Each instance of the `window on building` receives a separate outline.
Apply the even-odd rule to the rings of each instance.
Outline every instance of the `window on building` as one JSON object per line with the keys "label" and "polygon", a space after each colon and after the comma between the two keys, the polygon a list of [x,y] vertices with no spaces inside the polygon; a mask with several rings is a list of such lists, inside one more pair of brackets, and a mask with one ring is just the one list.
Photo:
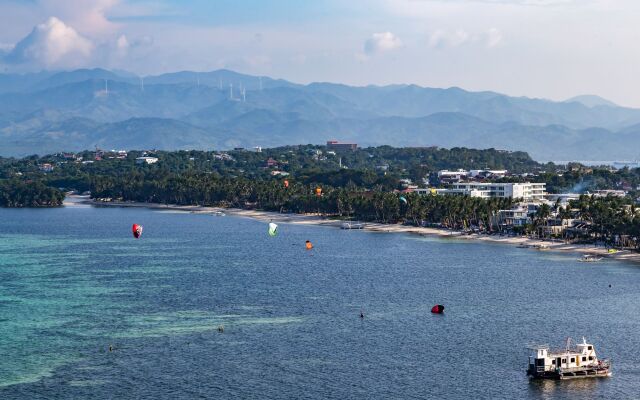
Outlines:
{"label": "window on building", "polygon": [[588,346],[588,350],[592,351],[590,350],[592,350],[592,346]]}
{"label": "window on building", "polygon": [[552,365],[556,365],[556,360],[552,360]]}
{"label": "window on building", "polygon": [[563,358],[562,361],[562,363],[566,363],[566,359]]}
{"label": "window on building", "polygon": [[585,362],[586,361],[586,357],[582,357],[582,361]]}
{"label": "window on building", "polygon": [[593,360],[593,356],[589,356],[588,358],[591,362]]}
{"label": "window on building", "polygon": [[575,359],[573,356],[571,359],[571,363],[575,363]]}

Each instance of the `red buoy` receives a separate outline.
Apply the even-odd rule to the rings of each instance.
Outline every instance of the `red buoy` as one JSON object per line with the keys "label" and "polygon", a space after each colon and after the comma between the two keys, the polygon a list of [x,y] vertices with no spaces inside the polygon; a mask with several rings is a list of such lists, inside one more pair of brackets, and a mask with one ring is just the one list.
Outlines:
{"label": "red buoy", "polygon": [[444,306],[439,304],[435,305],[434,305],[431,310],[431,313],[438,314],[442,314],[444,311]]}

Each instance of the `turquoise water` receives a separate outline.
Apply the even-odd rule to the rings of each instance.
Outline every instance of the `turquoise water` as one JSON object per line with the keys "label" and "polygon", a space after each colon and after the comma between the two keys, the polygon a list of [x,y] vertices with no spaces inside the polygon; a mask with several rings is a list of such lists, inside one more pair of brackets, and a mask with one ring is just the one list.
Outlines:
{"label": "turquoise water", "polygon": [[[640,385],[640,316],[640,267],[618,262],[578,263],[575,255],[533,251],[509,246],[406,235],[337,230],[333,228],[280,224],[278,237],[268,237],[266,224],[249,219],[127,209],[73,207],[47,210],[0,210],[0,398],[82,398],[101,399],[124,398],[462,398],[637,398]],[[584,335],[594,343],[602,355],[614,359],[614,376],[609,379],[563,382],[530,382],[525,375],[528,342],[543,342],[560,345],[568,335],[578,338]],[[129,230],[133,222],[145,225],[142,240],[133,239]],[[428,312],[435,302],[446,305],[445,315],[432,315]],[[311,252],[303,249],[307,238],[316,246]]]}

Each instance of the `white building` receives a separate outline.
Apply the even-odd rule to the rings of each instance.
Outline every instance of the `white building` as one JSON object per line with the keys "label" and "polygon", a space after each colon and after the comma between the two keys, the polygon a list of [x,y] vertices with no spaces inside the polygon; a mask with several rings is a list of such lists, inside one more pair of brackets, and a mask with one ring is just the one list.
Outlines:
{"label": "white building", "polygon": [[499,224],[509,226],[523,226],[530,222],[529,213],[529,209],[522,207],[512,209],[508,210],[499,210],[497,214],[498,222]]}
{"label": "white building", "polygon": [[595,190],[592,192],[587,192],[587,194],[592,195],[596,197],[605,197],[609,196],[618,197],[623,197],[627,195],[627,192],[623,190]]}
{"label": "white building", "polygon": [[567,207],[570,201],[574,200],[578,200],[580,196],[580,194],[574,193],[562,193],[558,194],[551,194],[547,195],[547,199],[548,199],[550,203],[555,204],[557,201],[561,207]]}
{"label": "white building", "polygon": [[154,157],[145,156],[141,157],[137,157],[136,160],[136,164],[145,164],[143,163],[149,164],[153,164],[157,162],[158,162],[158,158]]}
{"label": "white building", "polygon": [[545,192],[545,183],[497,183],[475,182],[468,182],[464,183],[454,183],[451,188],[437,190],[437,194],[452,194],[465,195],[473,197],[490,198],[507,198],[522,199],[525,201],[540,201],[544,200]]}
{"label": "white building", "polygon": [[466,179],[469,174],[467,170],[459,169],[455,171],[443,170],[438,171],[438,179],[443,182],[458,182],[462,180]]}
{"label": "white building", "polygon": [[483,176],[500,177],[504,177],[509,172],[506,170],[497,170],[481,169],[479,170],[470,170],[469,172],[469,176],[473,178],[475,178],[481,175]]}
{"label": "white building", "polygon": [[51,172],[54,170],[54,166],[52,164],[48,163],[44,163],[39,166],[40,171],[47,172]]}

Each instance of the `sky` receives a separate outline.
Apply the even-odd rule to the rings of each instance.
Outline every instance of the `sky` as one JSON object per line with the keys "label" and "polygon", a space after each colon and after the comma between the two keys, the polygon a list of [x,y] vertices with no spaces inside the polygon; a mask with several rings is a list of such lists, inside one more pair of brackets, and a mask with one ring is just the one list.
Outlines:
{"label": "sky", "polygon": [[472,91],[489,90],[513,95],[562,100],[581,94],[596,94],[622,105],[640,108],[639,82],[640,56],[636,43],[640,43],[640,0],[229,0],[0,0],[0,69],[5,72],[22,72],[97,67],[129,71],[143,76],[182,70],[205,71],[225,68],[249,74],[262,75],[303,83],[322,81],[355,85],[409,83],[432,87],[460,87]]}

